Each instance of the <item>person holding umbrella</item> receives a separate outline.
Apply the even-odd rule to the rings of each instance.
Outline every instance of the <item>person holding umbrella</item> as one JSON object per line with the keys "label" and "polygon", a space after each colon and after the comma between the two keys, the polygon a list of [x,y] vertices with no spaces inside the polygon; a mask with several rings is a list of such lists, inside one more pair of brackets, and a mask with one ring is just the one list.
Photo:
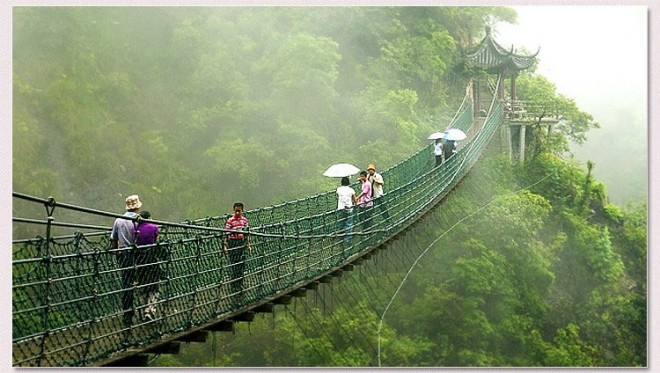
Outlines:
{"label": "person holding umbrella", "polygon": [[444,138],[445,134],[441,132],[435,132],[429,135],[427,139],[434,141],[433,151],[435,158],[435,167],[439,166],[443,160],[443,146],[442,139]]}
{"label": "person holding umbrella", "polygon": [[446,161],[455,153],[457,152],[457,141],[465,140],[466,135],[463,131],[457,128],[451,128],[445,131],[444,136],[445,144],[443,145],[444,159]]}
{"label": "person holding umbrella", "polygon": [[355,190],[349,186],[350,184],[349,176],[353,175],[361,171],[360,169],[353,165],[348,163],[338,163],[331,166],[322,174],[327,177],[337,177],[341,178],[341,184],[336,191],[338,198],[337,212],[338,222],[341,224],[339,228],[339,233],[346,233],[346,236],[344,236],[343,243],[350,244],[353,225],[353,206],[357,201],[355,194]]}
{"label": "person holding umbrella", "polygon": [[435,157],[435,164],[434,168],[442,164],[443,158],[443,146],[442,141],[439,137],[438,139],[435,139],[433,152]]}
{"label": "person holding umbrella", "polygon": [[336,191],[338,198],[338,203],[337,207],[339,218],[339,222],[343,222],[343,226],[340,230],[340,233],[345,233],[346,235],[343,240],[343,242],[350,245],[353,222],[353,214],[352,216],[353,206],[357,201],[354,189],[350,187],[350,181],[348,177],[341,177],[341,184]]}
{"label": "person holding umbrella", "polygon": [[445,161],[449,159],[457,150],[455,149],[457,148],[456,141],[452,140],[449,140],[445,139],[445,143],[442,147]]}

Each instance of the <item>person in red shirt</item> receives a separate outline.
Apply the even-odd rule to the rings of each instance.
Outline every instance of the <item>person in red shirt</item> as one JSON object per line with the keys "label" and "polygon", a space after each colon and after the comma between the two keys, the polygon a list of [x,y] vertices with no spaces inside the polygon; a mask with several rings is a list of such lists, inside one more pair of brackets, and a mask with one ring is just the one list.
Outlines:
{"label": "person in red shirt", "polygon": [[[229,231],[225,233],[223,248],[224,252],[228,254],[231,265],[231,271],[232,275],[231,284],[232,293],[236,295],[242,295],[242,288],[244,273],[246,256],[251,250],[248,232],[248,219],[243,216],[244,205],[240,202],[235,202],[233,206],[233,216],[228,219],[224,228]],[[247,233],[242,233],[244,231]]]}

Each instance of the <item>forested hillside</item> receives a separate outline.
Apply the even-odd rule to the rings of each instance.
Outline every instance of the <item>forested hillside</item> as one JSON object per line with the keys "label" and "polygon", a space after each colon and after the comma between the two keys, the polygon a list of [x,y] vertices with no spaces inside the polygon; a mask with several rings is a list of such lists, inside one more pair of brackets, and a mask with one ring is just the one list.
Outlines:
{"label": "forested hillside", "polygon": [[323,8],[213,7],[209,8],[15,7],[13,34],[13,190],[112,211],[121,210],[124,197],[135,192],[158,218],[176,220],[226,213],[234,199],[243,199],[248,209],[325,191],[335,183],[320,175],[329,164],[344,160],[364,167],[375,162],[382,170],[405,158],[425,143],[427,134],[445,128],[463,96],[465,78],[452,71],[460,50],[482,35],[484,19],[493,16],[512,21],[514,14],[506,8]]}
{"label": "forested hillside", "polygon": [[[443,203],[374,258],[333,282],[288,306],[277,306],[273,315],[256,318],[252,324],[238,323],[235,332],[218,332],[205,344],[183,345],[181,354],[159,356],[152,366],[318,366],[509,367],[642,367],[647,365],[646,302],[646,208],[624,213],[603,199],[602,185],[590,179],[588,173],[547,153],[523,167],[512,167],[505,158],[483,159]],[[414,268],[398,293],[397,288],[410,268]]]}
{"label": "forested hillside", "polygon": [[[483,38],[485,25],[516,21],[514,11],[501,7],[208,7],[13,7],[13,191],[108,211],[121,212],[125,196],[137,193],[155,219],[176,221],[225,214],[236,199],[245,202],[247,210],[322,192],[336,187],[336,181],[320,176],[334,162],[349,162],[364,168],[370,162],[385,170],[427,144],[426,135],[445,128],[462,100],[468,78],[484,74],[460,63],[461,53]],[[498,156],[485,157],[452,196],[390,249],[421,251],[442,235],[412,273],[384,321],[382,366],[646,366],[646,206],[628,212],[606,202],[604,185],[593,179],[592,171],[564,161],[569,141],[580,142],[596,123],[570,99],[557,94],[552,83],[530,70],[518,77],[520,99],[552,101],[561,108],[564,119],[550,134],[541,126],[532,126],[527,161],[519,167]],[[200,346],[191,346],[189,353],[158,358],[156,365],[178,366],[378,366],[375,331],[382,311],[357,302],[331,307],[332,319],[364,336],[362,343],[340,339],[341,328],[303,324],[316,319],[278,317],[277,326],[255,323],[248,332],[224,336],[215,346],[213,361]],[[387,304],[393,292],[392,284],[376,294],[362,294]],[[43,216],[43,210],[27,211],[15,203],[14,216]],[[14,237],[33,234],[27,227],[14,225]],[[377,289],[382,273],[367,276]],[[87,223],[111,225],[109,217]],[[394,277],[408,269],[391,269]]]}

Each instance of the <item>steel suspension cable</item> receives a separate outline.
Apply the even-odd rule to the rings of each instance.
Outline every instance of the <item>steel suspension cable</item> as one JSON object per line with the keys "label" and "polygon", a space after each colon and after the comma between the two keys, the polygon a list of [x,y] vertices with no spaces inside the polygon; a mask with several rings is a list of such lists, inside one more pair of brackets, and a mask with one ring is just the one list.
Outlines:
{"label": "steel suspension cable", "polygon": [[[306,313],[307,315],[311,315],[312,320],[320,329],[322,333],[332,345],[335,351],[341,351],[337,345],[335,343],[333,339],[328,333],[326,329],[314,314],[310,307],[308,306],[306,302],[302,302],[304,307],[305,307]],[[339,354],[344,362],[346,362],[346,360],[342,354]]]}
{"label": "steel suspension cable", "polygon": [[[364,315],[368,317],[369,309],[365,307],[361,301],[355,298],[355,294],[354,293],[355,287],[351,287],[350,289],[346,290],[347,286],[342,283],[339,286],[343,285],[344,289],[342,295],[346,294],[352,298],[354,304],[352,305],[351,310],[359,309]],[[368,337],[365,333],[362,327],[358,327],[357,329],[359,333],[363,336],[363,340],[365,340],[368,342],[372,340]],[[343,306],[342,297],[335,296]],[[364,291],[360,291],[360,295],[364,295]],[[375,348],[368,344],[375,352]],[[367,299],[370,297],[363,297],[361,299]],[[354,277],[352,274],[348,277]],[[349,310],[345,307],[344,307],[347,311]],[[375,311],[373,315],[376,315]]]}
{"label": "steel suspension cable", "polygon": [[[370,295],[363,298],[371,308],[369,309],[376,313],[378,312],[378,308],[376,303],[378,297],[372,296],[373,294],[367,292],[365,287],[362,281],[359,281],[358,276],[362,276],[361,273],[356,276],[349,276],[350,281],[352,281],[353,288],[358,288],[361,294],[366,294]],[[383,302],[379,306],[384,307]],[[349,294],[353,294],[350,291]]]}
{"label": "steel suspension cable", "polygon": [[[334,307],[330,313],[330,317],[334,323],[344,336],[347,336],[347,339],[350,339],[354,347],[358,347],[351,333],[345,333],[345,327],[338,321],[334,315],[334,313],[338,307]],[[337,302],[338,301],[341,306],[343,306],[343,302],[342,298],[331,292],[331,294]],[[357,329],[362,335],[366,337],[362,329],[358,327]],[[349,310],[344,305],[344,309]],[[356,299],[351,295],[354,301]],[[375,353],[375,348],[373,348],[373,349]]]}
{"label": "steel suspension cable", "polygon": [[[288,307],[285,306],[285,308],[288,313],[293,319],[296,324],[297,324],[299,329],[303,331],[303,333],[307,334],[302,326],[299,321],[296,315],[290,311]],[[324,356],[318,349],[314,343],[311,343],[311,345],[319,357],[321,361],[324,360]]]}
{"label": "steel suspension cable", "polygon": [[[371,344],[369,338],[365,333],[363,329],[364,324],[354,329],[358,331],[361,335],[363,341],[368,341],[362,346],[365,346],[374,352],[375,352],[375,348]],[[350,310],[343,305],[343,300],[339,298],[339,296],[333,292],[330,292],[330,295],[342,306],[347,313]],[[353,338],[352,334],[349,332],[348,334],[349,338],[353,344],[354,347],[358,348],[357,344]],[[353,310],[356,308],[360,308],[360,304],[359,302],[350,308]],[[343,332],[346,328],[338,322],[336,323]],[[330,315],[332,316],[335,312],[331,312]]]}

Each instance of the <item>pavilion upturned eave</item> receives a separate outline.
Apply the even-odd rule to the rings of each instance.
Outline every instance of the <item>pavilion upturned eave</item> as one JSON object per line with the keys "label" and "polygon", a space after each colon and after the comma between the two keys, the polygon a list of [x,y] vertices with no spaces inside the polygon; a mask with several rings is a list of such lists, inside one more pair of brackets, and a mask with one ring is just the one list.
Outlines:
{"label": "pavilion upturned eave", "polygon": [[485,36],[472,53],[468,53],[464,56],[466,60],[470,61],[472,65],[486,69],[490,71],[505,70],[509,70],[518,71],[526,69],[532,66],[536,60],[536,57],[540,51],[540,48],[534,55],[521,55],[514,52],[513,46],[508,50],[495,41],[489,28],[487,26]]}

